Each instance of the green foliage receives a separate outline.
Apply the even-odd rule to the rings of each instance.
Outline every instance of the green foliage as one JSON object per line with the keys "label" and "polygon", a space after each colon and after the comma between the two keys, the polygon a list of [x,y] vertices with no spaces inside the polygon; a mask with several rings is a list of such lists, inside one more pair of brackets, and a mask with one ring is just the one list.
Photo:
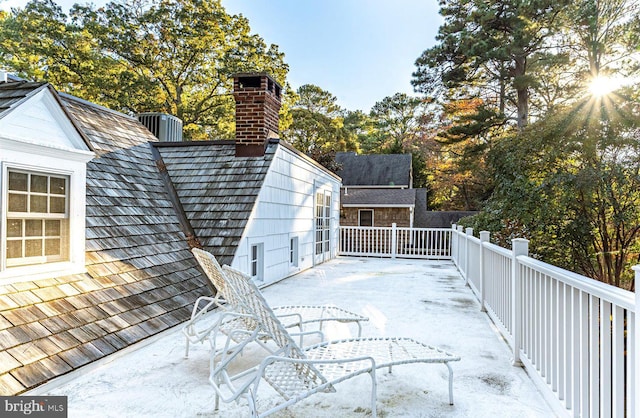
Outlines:
{"label": "green foliage", "polygon": [[440,0],[440,13],[444,19],[444,24],[440,27],[435,46],[425,51],[416,61],[417,68],[412,82],[416,90],[440,99],[461,99],[480,96],[487,104],[496,108],[490,111],[502,117],[509,117],[512,109],[515,114],[515,122],[520,130],[528,124],[529,88],[537,81],[527,70],[535,53],[546,48],[545,40],[557,32],[557,17],[569,1],[565,0],[495,0],[480,2],[472,0]]}
{"label": "green foliage", "polygon": [[344,127],[350,136],[354,138],[361,152],[365,154],[373,153],[376,146],[375,138],[373,134],[374,126],[374,120],[366,114],[359,110],[353,111],[349,111],[347,110],[344,115]]}
{"label": "green foliage", "polygon": [[[425,51],[417,60],[413,83],[416,89],[443,104],[442,121],[438,138],[441,142],[441,154],[447,155],[434,173],[440,184],[449,183],[454,191],[470,179],[487,183],[479,190],[493,191],[481,214],[463,221],[466,226],[493,231],[493,238],[507,247],[514,236],[530,238],[533,254],[545,260],[609,283],[630,287],[629,263],[638,259],[637,227],[640,222],[638,187],[638,89],[596,100],[588,92],[589,82],[600,75],[631,79],[640,76],[639,43],[640,2],[630,0],[530,1],[525,0],[507,1],[441,0],[443,20],[435,46]],[[445,202],[441,192],[434,195]]]}
{"label": "green foliage", "polygon": [[409,96],[403,93],[396,93],[395,95],[384,98],[373,106],[370,113],[370,117],[374,124],[374,134],[377,144],[374,150],[377,152],[390,152],[399,153],[406,149],[410,150],[412,146],[419,138],[422,132],[421,118],[426,109],[423,101],[419,98]]}
{"label": "green foliage", "polygon": [[339,168],[335,162],[335,153],[341,151],[357,151],[356,134],[345,128],[343,115],[344,111],[336,104],[337,98],[330,93],[314,85],[302,85],[296,92],[297,99],[293,104],[290,111],[291,117],[291,124],[281,132],[282,137],[290,143],[297,149],[306,154],[330,170],[335,171]]}
{"label": "green foliage", "polygon": [[259,36],[251,34],[247,18],[228,15],[218,0],[140,0],[114,1],[101,8],[75,5],[67,17],[52,0],[33,0],[22,10],[17,10],[1,23],[0,34],[4,40],[0,63],[27,78],[49,81],[59,89],[111,108],[130,113],[153,111],[170,113],[184,120],[185,136],[195,139],[217,139],[233,137],[234,111],[230,76],[237,72],[256,71],[270,72],[283,86],[288,69],[276,45],[267,46]]}
{"label": "green foliage", "polygon": [[532,125],[520,136],[515,135],[502,141],[490,154],[497,179],[496,189],[485,210],[480,216],[464,221],[475,228],[496,231],[494,238],[506,246],[515,235],[531,239],[531,252],[543,260],[617,286],[630,287],[632,282],[630,264],[637,262],[640,227],[640,108],[620,95],[609,99],[587,98]]}
{"label": "green foliage", "polygon": [[392,96],[385,97],[373,106],[368,117],[368,134],[358,137],[361,149],[369,153],[395,154],[406,153],[412,153],[413,187],[420,188],[428,186],[428,170],[427,161],[432,150],[430,146],[432,139],[431,113],[427,101],[401,93],[397,93]]}

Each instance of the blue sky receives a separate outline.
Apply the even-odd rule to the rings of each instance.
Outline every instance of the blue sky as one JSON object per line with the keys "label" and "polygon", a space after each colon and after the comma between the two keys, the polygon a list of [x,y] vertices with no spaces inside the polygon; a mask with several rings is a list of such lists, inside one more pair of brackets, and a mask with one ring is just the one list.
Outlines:
{"label": "blue sky", "polygon": [[[304,84],[315,84],[335,95],[340,105],[350,110],[358,109],[368,112],[375,103],[398,92],[414,94],[410,82],[415,60],[423,51],[434,44],[437,31],[441,21],[436,0],[221,0],[229,14],[242,14],[248,18],[253,32],[258,34],[269,44],[277,44],[285,55],[285,60],[290,66],[288,80],[295,89]],[[23,0],[0,0],[0,8],[21,7],[27,3]],[[77,0],[57,0],[66,12]],[[94,0],[93,4],[100,5],[106,1]]]}

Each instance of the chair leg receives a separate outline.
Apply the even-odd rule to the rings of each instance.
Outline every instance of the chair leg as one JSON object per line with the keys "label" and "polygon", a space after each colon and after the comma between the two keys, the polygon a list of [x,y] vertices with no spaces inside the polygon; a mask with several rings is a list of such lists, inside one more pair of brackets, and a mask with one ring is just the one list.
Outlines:
{"label": "chair leg", "polygon": [[257,409],[256,395],[254,391],[254,388],[249,388],[247,395],[247,399],[251,410],[251,417],[254,418],[260,417],[259,416]]}
{"label": "chair leg", "polygon": [[376,418],[377,416],[377,385],[375,372],[375,368],[371,368],[373,369],[369,372],[371,379],[372,383],[371,394],[371,410],[372,418]]}
{"label": "chair leg", "polygon": [[451,367],[447,361],[445,364],[449,370],[449,395],[450,405],[454,405],[453,396],[453,371]]}
{"label": "chair leg", "polygon": [[185,356],[185,358],[188,358],[189,354],[190,343],[188,338],[186,338]]}

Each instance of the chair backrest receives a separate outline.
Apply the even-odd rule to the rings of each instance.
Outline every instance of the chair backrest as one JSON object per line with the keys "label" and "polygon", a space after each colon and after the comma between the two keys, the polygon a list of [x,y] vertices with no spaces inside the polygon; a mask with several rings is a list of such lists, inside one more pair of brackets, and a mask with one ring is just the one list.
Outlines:
{"label": "chair backrest", "polygon": [[207,277],[217,290],[227,304],[230,304],[229,309],[235,309],[238,305],[239,301],[234,292],[229,292],[226,278],[224,277],[224,273],[220,265],[213,254],[198,248],[193,248],[192,252],[204,271]]}
{"label": "chair backrest", "polygon": [[[305,353],[298,345],[275,314],[262,294],[251,278],[239,271],[225,265],[222,268],[224,272],[224,277],[228,280],[227,285],[237,295],[245,309],[251,313],[264,332],[273,340],[280,350],[280,355],[293,359],[306,359]],[[286,399],[291,399],[299,392],[327,383],[325,378],[312,364],[290,363],[285,365],[266,369],[264,377],[271,385],[277,391]]]}

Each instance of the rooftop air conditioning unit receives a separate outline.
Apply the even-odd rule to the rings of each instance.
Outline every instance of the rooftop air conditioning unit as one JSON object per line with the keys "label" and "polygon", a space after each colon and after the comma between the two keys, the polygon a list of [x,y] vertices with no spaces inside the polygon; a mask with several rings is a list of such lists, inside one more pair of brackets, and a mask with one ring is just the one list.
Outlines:
{"label": "rooftop air conditioning unit", "polygon": [[150,112],[138,114],[138,120],[158,138],[162,142],[182,142],[182,121],[178,118],[174,116],[162,113]]}

